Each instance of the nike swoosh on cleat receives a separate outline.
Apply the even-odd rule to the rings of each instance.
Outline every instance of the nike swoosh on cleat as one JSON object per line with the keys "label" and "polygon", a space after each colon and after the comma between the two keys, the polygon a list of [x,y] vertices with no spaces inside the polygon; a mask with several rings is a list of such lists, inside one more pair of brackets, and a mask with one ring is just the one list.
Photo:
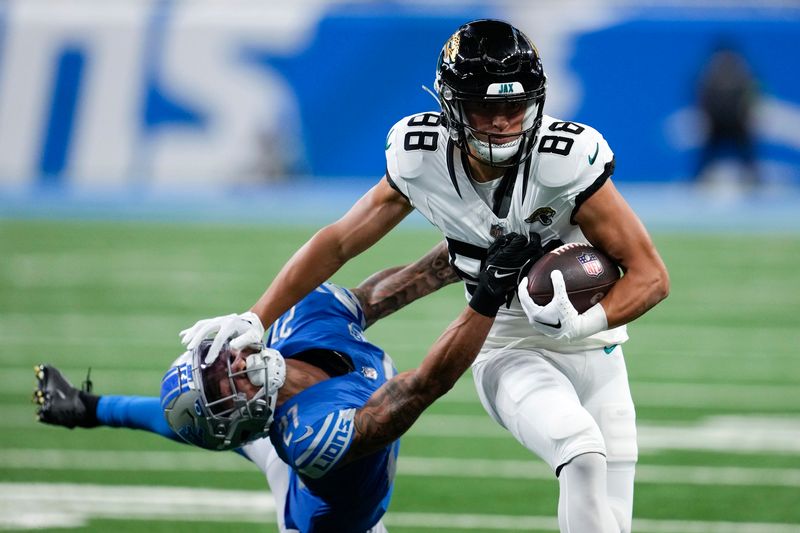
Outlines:
{"label": "nike swoosh on cleat", "polygon": [[314,431],[312,427],[311,427],[307,425],[305,427],[305,433],[301,436],[293,441],[293,443],[297,443],[302,441],[313,435]]}
{"label": "nike swoosh on cleat", "polygon": [[550,327],[556,329],[560,329],[561,327],[561,323],[560,318],[557,323],[553,324],[534,319],[536,322],[545,326]]}

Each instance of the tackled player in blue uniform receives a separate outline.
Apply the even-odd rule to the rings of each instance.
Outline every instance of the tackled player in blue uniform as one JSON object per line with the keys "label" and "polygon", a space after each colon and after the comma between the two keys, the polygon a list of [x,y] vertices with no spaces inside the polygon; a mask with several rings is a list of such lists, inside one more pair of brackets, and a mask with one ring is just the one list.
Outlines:
{"label": "tackled player in blue uniform", "polygon": [[354,439],[354,411],[365,405],[374,392],[397,372],[385,352],[365,339],[363,333],[366,321],[361,305],[351,292],[337,285],[325,282],[273,325],[268,336],[268,346],[279,351],[288,359],[304,360],[328,371],[332,377],[298,393],[277,408],[269,435],[279,457],[292,468],[288,490],[286,515],[288,527],[305,531],[324,514],[326,522],[340,524],[339,530],[365,531],[378,522],[388,507],[392,490],[399,440],[360,460],[338,467]]}
{"label": "tackled player in blue uniform", "polygon": [[356,533],[386,531],[381,520],[390,502],[400,438],[427,406],[450,389],[475,358],[500,306],[504,304],[527,268],[543,254],[539,242],[511,234],[500,239],[489,253],[470,304],[435,343],[419,368],[396,375],[392,360],[378,347],[366,340],[362,332],[374,321],[458,278],[448,264],[446,247],[440,245],[414,264],[377,273],[353,291],[325,282],[272,324],[266,338],[246,338],[226,343],[218,357],[209,360],[210,338],[178,358],[163,377],[161,398],[98,396],[76,389],[51,365],[37,367],[38,386],[34,394],[41,422],[71,427],[111,426],[144,429],[205,448],[217,450],[235,449],[264,471],[275,498],[280,531]]}

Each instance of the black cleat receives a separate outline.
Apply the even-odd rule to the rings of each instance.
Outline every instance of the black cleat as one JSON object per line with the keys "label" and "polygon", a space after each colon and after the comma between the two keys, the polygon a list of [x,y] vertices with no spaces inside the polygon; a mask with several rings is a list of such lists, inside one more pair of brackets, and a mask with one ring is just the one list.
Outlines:
{"label": "black cleat", "polygon": [[40,422],[69,428],[80,427],[90,428],[99,425],[96,416],[97,397],[90,394],[91,390],[91,383],[87,373],[87,379],[83,385],[83,391],[76,388],[54,367],[43,363],[34,367],[37,386],[33,394],[33,401],[37,406],[37,417]]}

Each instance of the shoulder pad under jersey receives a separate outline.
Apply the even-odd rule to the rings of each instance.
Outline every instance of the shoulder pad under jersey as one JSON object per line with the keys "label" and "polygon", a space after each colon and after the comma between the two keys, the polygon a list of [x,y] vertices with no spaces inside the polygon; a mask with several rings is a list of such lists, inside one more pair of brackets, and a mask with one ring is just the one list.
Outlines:
{"label": "shoulder pad under jersey", "polygon": [[446,132],[441,126],[441,116],[439,112],[426,112],[405,117],[394,125],[387,136],[385,147],[387,170],[391,178],[396,181],[416,178],[422,174],[425,158],[438,152],[446,150],[447,142]]}
{"label": "shoulder pad under jersey", "polygon": [[547,187],[565,187],[573,184],[579,187],[587,186],[604,173],[607,164],[613,160],[614,155],[607,142],[599,132],[590,126],[574,122],[559,121],[546,115],[543,120],[535,150],[538,159],[537,178],[540,184]]}

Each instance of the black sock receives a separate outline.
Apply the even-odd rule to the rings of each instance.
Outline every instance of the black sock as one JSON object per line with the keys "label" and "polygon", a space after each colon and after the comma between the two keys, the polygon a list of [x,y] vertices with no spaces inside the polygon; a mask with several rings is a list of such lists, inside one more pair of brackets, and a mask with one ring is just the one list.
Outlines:
{"label": "black sock", "polygon": [[78,424],[79,426],[88,428],[97,427],[100,423],[97,417],[97,408],[100,397],[83,391],[79,391],[79,397],[86,407],[86,419]]}

